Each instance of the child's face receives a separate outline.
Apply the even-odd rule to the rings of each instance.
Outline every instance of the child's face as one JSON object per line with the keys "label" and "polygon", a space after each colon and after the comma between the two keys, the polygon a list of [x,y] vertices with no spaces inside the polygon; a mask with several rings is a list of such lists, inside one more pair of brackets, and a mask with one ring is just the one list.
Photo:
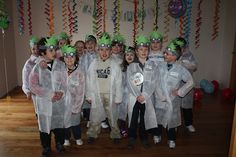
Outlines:
{"label": "child's face", "polygon": [[141,59],[146,59],[148,57],[149,51],[148,47],[144,46],[141,46],[137,48],[136,51],[137,57]]}
{"label": "child's face", "polygon": [[54,60],[56,56],[56,52],[55,49],[53,49],[47,48],[46,50],[46,54],[43,55],[45,59],[50,60]]}
{"label": "child's face", "polygon": [[84,52],[84,44],[82,42],[79,42],[75,45],[77,52],[78,53],[80,54]]}
{"label": "child's face", "polygon": [[122,50],[123,47],[121,45],[117,44],[116,43],[113,47],[112,45],[112,53],[115,54],[119,54]]}
{"label": "child's face", "polygon": [[177,57],[178,56],[173,55],[171,52],[165,51],[164,54],[164,58],[167,63],[176,61]]}
{"label": "child's face", "polygon": [[129,64],[133,62],[135,57],[134,53],[126,53],[125,55],[125,59],[127,62]]}
{"label": "child's face", "polygon": [[90,52],[95,52],[96,44],[94,41],[87,41],[85,45],[86,49]]}
{"label": "child's face", "polygon": [[30,49],[32,54],[35,56],[39,56],[39,54],[38,50],[37,45],[33,45]]}
{"label": "child's face", "polygon": [[64,45],[67,44],[67,40],[63,39],[60,39],[58,43],[59,48],[60,48]]}
{"label": "child's face", "polygon": [[98,50],[100,58],[104,61],[108,59],[110,57],[111,53],[111,48],[107,47],[100,47]]}
{"label": "child's face", "polygon": [[69,67],[74,66],[76,59],[77,58],[73,55],[74,56],[67,55],[69,56],[64,56],[64,60],[67,66]]}
{"label": "child's face", "polygon": [[150,48],[152,49],[150,50],[156,51],[160,51],[162,47],[162,43],[157,41],[153,42],[151,42]]}

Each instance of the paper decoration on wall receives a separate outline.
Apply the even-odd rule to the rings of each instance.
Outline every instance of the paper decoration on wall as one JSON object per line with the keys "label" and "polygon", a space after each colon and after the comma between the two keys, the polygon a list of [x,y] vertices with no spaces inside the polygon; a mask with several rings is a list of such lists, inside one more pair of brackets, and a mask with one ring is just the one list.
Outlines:
{"label": "paper decoration on wall", "polygon": [[192,7],[192,0],[187,0],[187,11],[185,16],[184,17],[184,38],[188,41],[189,41],[189,37],[191,29],[191,21]]}
{"label": "paper decoration on wall", "polygon": [[17,22],[18,20],[18,31],[20,35],[23,35],[25,30],[25,25],[24,21],[25,23],[24,16],[24,4],[23,0],[18,0],[16,1],[17,5],[18,18]]}
{"label": "paper decoration on wall", "polygon": [[76,0],[70,0],[69,3],[69,5],[68,6],[71,17],[70,18],[70,23],[71,27],[70,25],[71,31],[70,29],[71,33],[78,33],[78,20],[77,22],[78,17],[77,4]]}
{"label": "paper decoration on wall", "polygon": [[54,11],[53,0],[46,0],[45,7],[45,12],[44,12],[46,16],[47,24],[49,28],[49,34],[51,37],[54,33]]}
{"label": "paper decoration on wall", "polygon": [[183,37],[184,33],[184,16],[181,16],[179,19],[179,36]]}
{"label": "paper decoration on wall", "polygon": [[186,0],[171,0],[168,5],[168,11],[171,17],[172,16],[174,18],[178,18],[184,15],[186,11]]}
{"label": "paper decoration on wall", "polygon": [[170,22],[170,16],[168,10],[168,2],[164,2],[164,9],[165,7],[164,16],[164,34],[163,41],[164,43],[168,42],[168,37]]}
{"label": "paper decoration on wall", "polygon": [[212,40],[214,40],[218,37],[219,31],[219,27],[220,13],[220,2],[222,1],[218,0],[215,0],[215,9],[214,16],[213,27],[213,31],[211,37],[212,35]]}
{"label": "paper decoration on wall", "polygon": [[68,12],[68,1],[67,0],[63,0],[62,3],[62,17],[63,31],[66,32],[67,32],[68,26],[68,18],[67,18],[69,13]]}
{"label": "paper decoration on wall", "polygon": [[154,19],[153,17],[154,21],[154,25],[153,23],[154,26],[153,31],[157,31],[158,27],[158,11],[159,5],[158,0],[155,0],[155,4],[156,8],[155,6]]}
{"label": "paper decoration on wall", "polygon": [[199,48],[200,44],[200,32],[202,21],[201,13],[202,15],[201,5],[203,1],[204,0],[199,0],[197,10],[197,15],[196,20],[195,24],[196,22],[195,27],[196,31],[195,32],[195,49]]}
{"label": "paper decoration on wall", "polygon": [[29,35],[32,35],[32,18],[31,5],[31,0],[29,0],[27,1],[28,9],[27,8],[28,15],[27,13],[28,17],[28,25]]}
{"label": "paper decoration on wall", "polygon": [[96,30],[96,35],[99,39],[100,37],[101,36],[103,32],[102,31],[103,28],[102,27],[103,16],[102,12],[103,14],[102,10],[103,12],[102,8],[103,4],[102,5],[102,0],[97,0],[96,3],[96,9],[97,7],[96,11],[97,9],[96,16],[96,27],[97,25]]}
{"label": "paper decoration on wall", "polygon": [[72,36],[73,30],[73,25],[72,20],[73,22],[72,15],[72,10],[70,8],[69,1],[68,4],[68,18],[69,18],[68,23],[70,38]]}
{"label": "paper decoration on wall", "polygon": [[133,1],[134,9],[134,14],[133,29],[133,46],[135,46],[135,42],[136,36],[138,32],[138,25],[137,10],[137,4],[138,6],[137,1],[139,0],[135,0]]}
{"label": "paper decoration on wall", "polygon": [[143,32],[144,28],[144,21],[145,15],[144,4],[144,0],[141,0],[142,3],[141,4],[142,9],[141,10],[141,26],[140,28]]}
{"label": "paper decoration on wall", "polygon": [[103,0],[103,32],[106,32],[106,0]]}
{"label": "paper decoration on wall", "polygon": [[113,4],[114,4],[113,14],[112,19],[114,27],[114,34],[119,34],[120,32],[120,14],[121,16],[120,8],[120,0],[114,0]]}

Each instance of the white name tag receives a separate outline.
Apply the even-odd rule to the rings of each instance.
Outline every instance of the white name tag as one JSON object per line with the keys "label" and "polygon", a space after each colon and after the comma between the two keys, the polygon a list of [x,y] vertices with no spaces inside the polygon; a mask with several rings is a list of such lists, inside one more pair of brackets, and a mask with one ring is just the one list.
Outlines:
{"label": "white name tag", "polygon": [[178,77],[179,74],[175,72],[170,72],[170,75],[176,77]]}

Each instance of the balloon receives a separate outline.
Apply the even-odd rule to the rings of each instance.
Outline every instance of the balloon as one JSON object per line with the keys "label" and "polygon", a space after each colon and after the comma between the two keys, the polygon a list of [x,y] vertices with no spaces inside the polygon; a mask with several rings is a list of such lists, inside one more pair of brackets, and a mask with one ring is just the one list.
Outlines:
{"label": "balloon", "polygon": [[214,80],[210,82],[213,84],[214,88],[214,92],[217,92],[219,88],[219,85],[218,81]]}
{"label": "balloon", "polygon": [[222,90],[222,93],[221,93],[224,100],[231,100],[233,97],[233,92],[230,88],[226,88]]}
{"label": "balloon", "polygon": [[201,89],[199,88],[195,88],[194,91],[194,97],[193,95],[194,101],[200,101],[203,97],[203,93]]}
{"label": "balloon", "polygon": [[214,85],[212,83],[205,79],[202,79],[200,82],[200,86],[203,90],[204,92],[210,94],[214,92]]}

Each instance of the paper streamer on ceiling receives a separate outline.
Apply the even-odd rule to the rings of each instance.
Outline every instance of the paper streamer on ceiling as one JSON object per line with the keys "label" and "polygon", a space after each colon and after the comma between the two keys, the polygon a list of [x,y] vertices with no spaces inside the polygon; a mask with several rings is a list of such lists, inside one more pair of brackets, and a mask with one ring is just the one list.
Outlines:
{"label": "paper streamer on ceiling", "polygon": [[197,10],[197,15],[195,23],[196,23],[195,26],[196,31],[195,32],[195,49],[199,48],[200,44],[200,31],[202,22],[202,18],[201,16],[202,14],[201,5],[203,1],[204,0],[199,0]]}
{"label": "paper streamer on ceiling", "polygon": [[62,3],[62,16],[63,30],[65,32],[67,32],[68,28],[68,17],[67,19],[68,15],[68,1],[67,0],[63,0]]}
{"label": "paper streamer on ceiling", "polygon": [[153,26],[154,24],[153,31],[157,31],[158,27],[158,12],[159,4],[158,0],[155,0],[155,8],[154,17],[154,21]]}
{"label": "paper streamer on ceiling", "polygon": [[140,28],[143,32],[144,28],[144,21],[145,15],[144,4],[144,0],[140,1],[142,2],[141,5],[142,9],[141,10],[141,26]]}
{"label": "paper streamer on ceiling", "polygon": [[31,5],[31,0],[29,0],[27,1],[28,9],[27,8],[28,16],[28,25],[29,35],[32,35],[32,18]]}
{"label": "paper streamer on ceiling", "polygon": [[165,2],[164,3],[164,34],[163,41],[164,43],[168,42],[168,38],[170,37],[168,37],[170,22],[170,16],[168,10],[168,1],[167,1]]}
{"label": "paper streamer on ceiling", "polygon": [[215,40],[218,36],[219,32],[219,27],[220,13],[220,3],[221,1],[219,0],[215,0],[215,7],[213,26],[213,31],[211,37],[212,37],[211,40]]}
{"label": "paper streamer on ceiling", "polygon": [[189,41],[189,37],[191,30],[191,22],[192,8],[192,0],[187,0],[187,10],[186,14],[184,18],[184,38],[188,41]]}
{"label": "paper streamer on ceiling", "polygon": [[138,25],[137,10],[137,0],[135,0],[133,1],[134,7],[134,14],[133,29],[133,46],[135,46],[135,42],[136,36],[138,32],[137,33],[138,29]]}
{"label": "paper streamer on ceiling", "polygon": [[45,7],[45,12],[44,12],[46,16],[47,24],[49,28],[49,34],[51,37],[54,33],[54,13],[53,13],[54,11],[53,0],[46,0]]}
{"label": "paper streamer on ceiling", "polygon": [[23,35],[25,30],[25,26],[24,13],[24,4],[23,0],[17,0],[17,4],[18,18],[18,31],[20,35]]}

